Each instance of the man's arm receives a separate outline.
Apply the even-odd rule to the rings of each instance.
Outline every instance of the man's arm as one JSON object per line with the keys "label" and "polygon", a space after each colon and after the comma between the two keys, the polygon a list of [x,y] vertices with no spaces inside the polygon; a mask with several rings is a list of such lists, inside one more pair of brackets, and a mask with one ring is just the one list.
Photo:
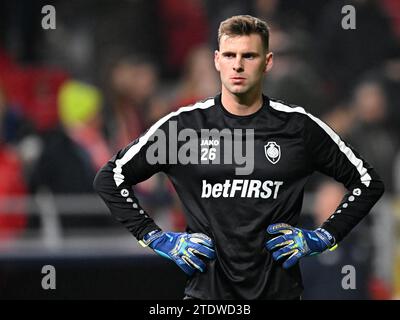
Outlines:
{"label": "man's arm", "polygon": [[305,120],[303,135],[305,147],[308,157],[309,171],[317,170],[335,179],[346,187],[348,191],[335,211],[317,230],[307,230],[291,226],[284,223],[278,223],[268,226],[267,231],[269,235],[276,235],[266,243],[266,248],[271,251],[274,260],[284,259],[283,268],[289,268],[296,264],[300,258],[317,254],[329,249],[333,250],[338,243],[365,217],[384,192],[384,187],[383,183],[375,171],[352,147],[347,144],[329,127],[319,119],[307,113]]}
{"label": "man's arm", "polygon": [[319,119],[311,115],[307,115],[305,121],[304,140],[310,163],[315,169],[333,178],[344,185],[348,191],[337,208],[321,227],[329,232],[335,239],[337,243],[341,241],[369,212],[384,192],[384,185],[381,179],[373,168],[359,155],[357,151],[339,137],[332,129]]}
{"label": "man's arm", "polygon": [[99,170],[94,180],[93,186],[110,210],[111,214],[129,230],[138,240],[142,239],[144,235],[154,230],[162,230],[145,211],[140,205],[132,189],[132,186],[146,180],[154,174],[163,170],[163,165],[150,165],[146,159],[146,151],[149,143],[150,137],[146,136],[147,132],[135,140],[130,144],[115,155]]}
{"label": "man's arm", "polygon": [[187,274],[191,275],[196,271],[205,272],[206,265],[202,258],[211,259],[215,258],[212,239],[206,235],[199,233],[190,234],[183,232],[163,232],[159,226],[149,217],[138,201],[132,190],[132,186],[145,180],[160,171],[167,172],[169,167],[168,163],[169,133],[169,120],[173,121],[171,114],[160,120],[141,136],[115,155],[97,174],[94,181],[94,188],[105,202],[109,208],[113,216],[127,228],[137,239],[142,246],[149,246],[158,254],[173,261]]}

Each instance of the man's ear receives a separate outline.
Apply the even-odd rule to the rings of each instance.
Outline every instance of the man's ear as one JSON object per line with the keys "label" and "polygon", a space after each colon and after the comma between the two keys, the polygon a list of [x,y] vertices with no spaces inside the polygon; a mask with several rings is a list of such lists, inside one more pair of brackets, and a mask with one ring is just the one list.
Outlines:
{"label": "man's ear", "polygon": [[214,57],[214,61],[215,67],[218,72],[220,71],[220,67],[219,63],[220,55],[218,50],[215,50]]}
{"label": "man's ear", "polygon": [[266,62],[265,66],[264,73],[266,73],[270,71],[273,65],[273,54],[272,52],[268,52],[266,55]]}

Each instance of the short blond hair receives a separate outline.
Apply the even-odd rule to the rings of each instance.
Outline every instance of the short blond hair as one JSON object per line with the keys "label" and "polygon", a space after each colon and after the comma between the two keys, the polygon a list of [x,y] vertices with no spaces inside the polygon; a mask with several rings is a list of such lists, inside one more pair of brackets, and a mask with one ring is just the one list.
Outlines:
{"label": "short blond hair", "polygon": [[220,45],[220,41],[222,36],[226,35],[231,36],[238,36],[245,35],[256,34],[260,35],[263,45],[267,52],[269,48],[269,28],[266,22],[258,18],[248,15],[236,15],[238,16],[233,16],[221,22],[218,31],[218,45]]}

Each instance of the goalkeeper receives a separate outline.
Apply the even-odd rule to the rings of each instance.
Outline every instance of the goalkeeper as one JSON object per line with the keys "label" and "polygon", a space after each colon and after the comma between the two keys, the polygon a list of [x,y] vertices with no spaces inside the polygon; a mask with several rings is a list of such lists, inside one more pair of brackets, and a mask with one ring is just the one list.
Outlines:
{"label": "goalkeeper", "polygon": [[[384,192],[384,186],[376,172],[358,153],[323,122],[300,107],[291,106],[263,95],[262,90],[263,79],[273,66],[273,54],[268,48],[269,32],[266,22],[250,16],[234,16],[220,23],[218,37],[219,47],[215,54],[214,62],[221,79],[221,92],[215,96],[169,114],[158,121],[142,135],[116,154],[97,174],[93,185],[113,214],[143,245],[177,264],[188,276],[184,294],[186,298],[209,299],[299,299],[304,290],[298,260],[333,248],[365,217]],[[147,179],[157,172],[164,172],[172,182],[183,205],[187,223],[186,233],[163,231],[140,204],[131,187]],[[317,230],[303,230],[296,227],[301,212],[304,187],[310,175],[317,170],[341,182],[349,190],[333,213]]]}

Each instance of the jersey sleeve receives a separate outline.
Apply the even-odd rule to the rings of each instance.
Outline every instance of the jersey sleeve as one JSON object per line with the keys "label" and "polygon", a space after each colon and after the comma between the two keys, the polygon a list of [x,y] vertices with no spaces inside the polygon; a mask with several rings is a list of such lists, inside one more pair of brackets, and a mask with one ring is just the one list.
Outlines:
{"label": "jersey sleeve", "polygon": [[354,148],[341,139],[339,135],[321,120],[307,113],[305,121],[304,139],[306,150],[312,170],[316,170],[333,178],[344,185],[348,191],[335,211],[323,224],[321,227],[330,232],[335,238],[337,242],[341,241],[368,213],[384,192],[384,184],[372,166],[368,164]]}
{"label": "jersey sleeve", "polygon": [[93,183],[93,187],[104,201],[117,221],[121,222],[138,240],[142,239],[144,235],[151,231],[161,229],[140,205],[132,187],[137,184],[146,180],[156,173],[168,171],[168,164],[167,153],[169,142],[168,140],[170,123],[176,121],[176,119],[167,117],[157,122],[144,133],[116,154],[98,171]]}

